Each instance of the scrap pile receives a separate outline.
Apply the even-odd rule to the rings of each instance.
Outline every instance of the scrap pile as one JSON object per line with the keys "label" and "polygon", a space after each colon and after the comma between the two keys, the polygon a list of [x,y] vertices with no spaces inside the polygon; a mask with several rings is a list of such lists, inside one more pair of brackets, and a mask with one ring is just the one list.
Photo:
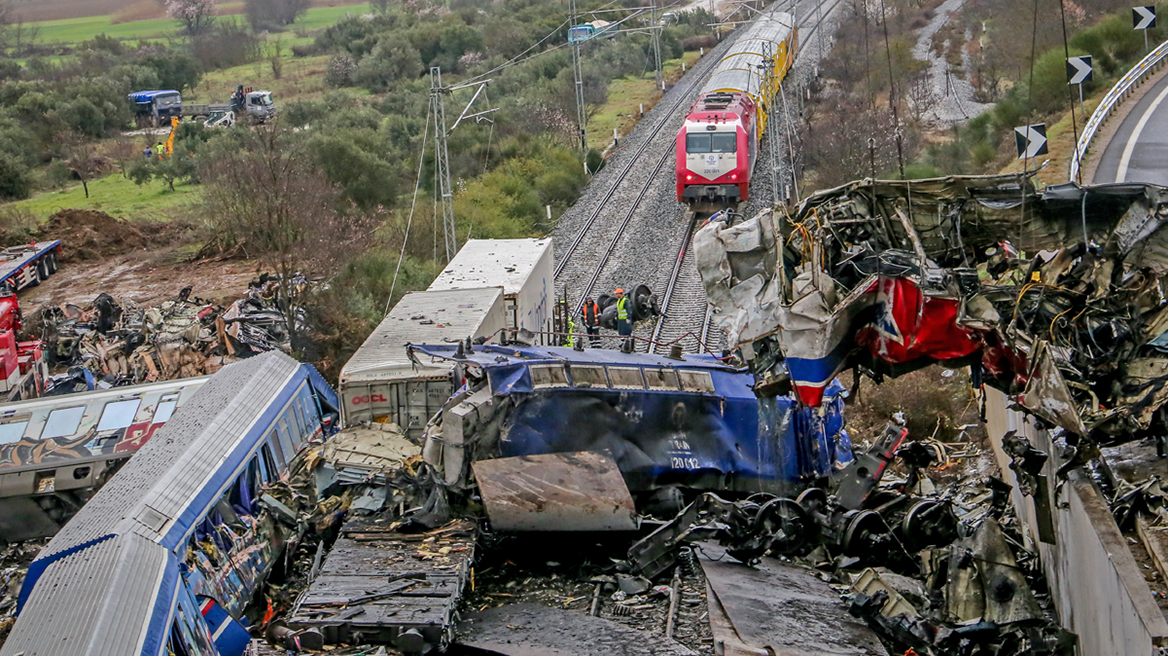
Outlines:
{"label": "scrap pile", "polygon": [[54,364],[83,368],[98,378],[115,385],[157,381],[211,374],[232,361],[270,350],[291,350],[288,323],[275,279],[266,276],[250,284],[248,295],[225,308],[191,295],[192,287],[183,288],[177,297],[156,307],[144,308],[127,299],[116,300],[104,292],[85,308],[68,303],[44,309],[41,316],[42,333],[50,359]]}
{"label": "scrap pile", "polygon": [[719,309],[722,323],[757,374],[777,385],[793,385],[805,403],[817,406],[824,383],[841,370],[854,367],[874,378],[898,375],[934,362],[970,365],[974,381],[1001,389],[1047,426],[1059,427],[1079,464],[1093,457],[1097,445],[1117,444],[1146,436],[1168,434],[1168,304],[1162,282],[1168,266],[1168,190],[1149,184],[1121,184],[1086,187],[1066,183],[1036,191],[1026,176],[995,176],[906,181],[860,181],[812,195],[788,218],[764,213],[740,224],[710,223],[695,236],[695,254],[710,299]]}
{"label": "scrap pile", "polygon": [[[743,631],[718,626],[713,617],[720,605],[730,610],[730,626],[744,579],[756,581],[762,596],[766,581],[823,579],[848,601],[848,612],[871,628],[891,654],[1074,655],[1077,638],[1059,627],[1044,585],[1036,554],[1024,549],[1016,520],[1008,511],[1008,483],[970,470],[950,485],[923,495],[924,468],[947,464],[919,456],[932,448],[926,444],[878,439],[865,456],[888,462],[894,457],[906,465],[908,477],[865,486],[867,491],[856,494],[857,469],[846,472],[833,492],[811,487],[795,499],[758,495],[732,503],[708,493],[630,548],[625,571],[653,579],[674,570],[687,559],[684,545],[694,541],[713,596],[708,600],[715,640],[745,643],[750,649],[800,653],[794,640],[783,644],[782,630],[754,640]],[[725,569],[725,555],[762,570],[763,574]],[[791,600],[774,600],[774,613],[789,615],[796,611]],[[705,541],[717,540],[720,550]]]}
{"label": "scrap pile", "polygon": [[[413,654],[453,644],[505,654],[550,653],[605,654],[641,634],[653,640],[620,653],[777,653],[904,654],[932,655],[1071,656],[1076,637],[1058,627],[1035,554],[1022,546],[1018,522],[1009,509],[1009,486],[988,474],[993,459],[968,442],[945,446],[931,440],[908,441],[903,419],[895,418],[849,466],[793,498],[764,493],[678,491],[693,501],[675,515],[647,509],[665,507],[650,496],[635,510],[599,494],[620,472],[609,456],[553,453],[474,461],[478,494],[450,495],[442,474],[421,460],[421,451],[394,424],[369,424],[343,430],[307,459],[320,502],[349,513],[331,550],[320,549],[294,599],[286,594],[267,638],[274,645],[381,644]],[[621,531],[600,529],[559,539],[529,530],[555,531],[565,502],[617,515],[594,525],[615,524]],[[499,498],[498,485],[510,482],[527,492]],[[565,464],[584,466],[590,476],[564,476]],[[503,466],[508,476],[487,475],[489,466]],[[480,406],[478,420],[491,423]]]}
{"label": "scrap pile", "polygon": [[0,645],[4,641],[15,622],[18,596],[29,565],[44,545],[45,540],[33,540],[14,544],[0,544]]}

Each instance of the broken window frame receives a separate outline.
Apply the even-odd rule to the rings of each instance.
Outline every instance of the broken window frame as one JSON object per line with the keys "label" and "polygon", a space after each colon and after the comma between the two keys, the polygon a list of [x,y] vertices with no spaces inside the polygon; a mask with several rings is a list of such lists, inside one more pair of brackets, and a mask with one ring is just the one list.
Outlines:
{"label": "broken window frame", "polygon": [[[103,407],[95,429],[99,432],[121,430],[127,428],[135,422],[141,405],[141,398],[133,398],[129,399],[119,399],[107,402]],[[126,418],[125,408],[129,408],[131,403],[133,408]]]}
{"label": "broken window frame", "polygon": [[[52,410],[47,417],[41,432],[41,439],[50,439],[70,436],[76,434],[85,415],[86,405],[66,407]],[[71,421],[72,428],[65,432],[59,432],[63,426],[68,426]],[[76,420],[71,419],[72,412],[76,412]],[[57,416],[62,418],[54,423]],[[62,423],[59,428],[56,423]]]}
{"label": "broken window frame", "polygon": [[156,405],[154,413],[151,420],[151,424],[159,424],[164,423],[170,419],[177,407],[180,394],[176,392],[160,397]]}
{"label": "broken window frame", "polygon": [[[18,442],[23,438],[31,418],[28,414],[11,418],[7,421],[0,423],[0,445]],[[9,427],[15,427],[13,426],[20,425],[19,432],[13,437],[11,434],[14,429]]]}
{"label": "broken window frame", "polygon": [[[607,368],[612,388],[617,389],[634,389],[643,390],[646,388],[644,375],[639,367],[627,367],[609,366]],[[632,385],[632,381],[626,381],[618,382],[618,379],[624,379],[627,374],[633,374],[637,379],[637,383]]]}
{"label": "broken window frame", "polygon": [[[543,389],[569,386],[567,371],[565,366],[561,364],[546,364],[542,365],[530,365],[529,370],[531,376],[533,389]],[[546,372],[550,374],[548,382],[541,382],[537,375]]]}
{"label": "broken window frame", "polygon": [[[665,367],[645,367],[643,370],[647,388],[652,391],[681,391],[680,383],[677,370]],[[667,380],[672,377],[672,381]]]}
{"label": "broken window frame", "polygon": [[270,483],[278,478],[278,471],[270,444],[264,443],[258,451],[260,457],[261,475],[265,484]]}
{"label": "broken window frame", "polygon": [[699,393],[715,393],[715,387],[712,379],[712,375],[709,371],[689,369],[682,369],[677,371],[679,380],[683,391]]}
{"label": "broken window frame", "polygon": [[609,387],[609,380],[604,367],[600,365],[592,365],[572,364],[569,369],[571,376],[573,386],[579,388],[605,388]]}
{"label": "broken window frame", "polygon": [[172,652],[177,656],[181,654],[188,656],[214,656],[218,653],[206,625],[202,621],[197,602],[192,598],[190,588],[185,585],[179,585],[175,605],[175,612],[168,641],[168,650],[178,639],[178,645],[182,648],[182,652],[176,651]]}

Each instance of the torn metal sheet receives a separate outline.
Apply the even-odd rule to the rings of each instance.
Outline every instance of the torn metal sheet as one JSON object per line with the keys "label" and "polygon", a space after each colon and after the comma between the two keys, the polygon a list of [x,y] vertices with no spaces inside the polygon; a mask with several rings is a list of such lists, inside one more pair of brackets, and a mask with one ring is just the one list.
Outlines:
{"label": "torn metal sheet", "polygon": [[776,560],[765,557],[757,567],[749,567],[730,560],[717,561],[720,550],[716,545],[702,545],[701,565],[709,584],[735,630],[745,643],[751,646],[790,656],[834,654],[841,655],[887,655],[875,633],[862,623],[849,615],[838,594],[811,570],[784,565]]}
{"label": "torn metal sheet", "polygon": [[872,568],[866,568],[851,585],[851,591],[872,596],[878,591],[883,591],[888,595],[888,599],[881,610],[882,614],[889,618],[904,617],[911,621],[920,617],[917,609],[892,586],[883,579],[881,574]]}
{"label": "torn metal sheet", "polygon": [[533,530],[548,531],[612,531],[635,530],[639,524],[631,495],[614,460],[608,453],[574,452],[479,460],[472,467],[493,529],[517,531]]}
{"label": "torn metal sheet", "polygon": [[[1168,189],[1149,184],[1059,185],[1036,190],[1027,175],[1005,175],[894,181],[862,180],[811,195],[782,223],[766,212],[738,225],[712,220],[694,237],[695,253],[706,290],[730,339],[759,378],[787,375],[804,404],[819,405],[824,384],[843,369],[858,367],[877,378],[898,375],[935,362],[971,365],[975,384],[989,384],[1017,397],[1026,410],[1074,435],[1102,444],[1122,443],[1149,432],[1168,432],[1168,413],[1158,412],[1168,400],[1168,359],[1165,355],[1168,303],[1162,279],[1168,272]],[[756,266],[735,266],[744,261],[760,263]]]}
{"label": "torn metal sheet", "polygon": [[386,474],[400,470],[420,460],[421,447],[407,439],[397,424],[364,422],[358,425],[345,428],[327,440],[322,451],[322,460],[326,469],[335,471],[336,480],[343,484],[373,483],[383,485],[386,481]]}
{"label": "torn metal sheet", "polygon": [[468,614],[458,627],[458,644],[506,656],[614,656],[692,656],[695,652],[673,640],[657,635],[651,636],[620,623],[583,613],[525,603],[519,603],[482,610]]}
{"label": "torn metal sheet", "polygon": [[997,521],[991,518],[984,521],[973,537],[972,551],[985,592],[985,605],[984,620],[998,624],[1005,624],[1042,618],[1042,612],[1037,603],[1022,572],[1018,567],[1013,554],[1007,544]]}

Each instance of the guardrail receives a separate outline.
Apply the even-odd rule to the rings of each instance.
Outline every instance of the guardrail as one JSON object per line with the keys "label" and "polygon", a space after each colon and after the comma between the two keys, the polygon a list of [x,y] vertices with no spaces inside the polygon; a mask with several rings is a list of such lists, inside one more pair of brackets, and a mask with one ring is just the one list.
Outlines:
{"label": "guardrail", "polygon": [[1069,167],[1069,180],[1074,181],[1078,178],[1082,159],[1086,157],[1091,142],[1099,129],[1113,111],[1130,95],[1131,91],[1145,79],[1156,71],[1164,58],[1168,55],[1168,40],[1153,50],[1146,56],[1112,87],[1085,125]]}

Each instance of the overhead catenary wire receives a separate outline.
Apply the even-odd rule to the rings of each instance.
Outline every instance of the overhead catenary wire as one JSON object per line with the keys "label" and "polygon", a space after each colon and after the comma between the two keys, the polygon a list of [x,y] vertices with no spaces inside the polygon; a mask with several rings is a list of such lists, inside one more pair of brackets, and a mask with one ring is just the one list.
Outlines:
{"label": "overhead catenary wire", "polygon": [[[417,197],[420,186],[426,143],[428,139],[428,132],[430,113],[433,107],[432,99],[427,110],[422,144],[419,153],[419,165],[413,193],[410,212],[408,216],[406,229],[391,285],[391,289],[387,301],[383,316],[389,313],[398,277],[412,226],[412,221],[416,207]],[[435,233],[435,255],[436,253],[436,231]]]}
{"label": "overhead catenary wire", "polygon": [[[1075,148],[1075,156],[1078,160],[1079,152],[1078,137],[1074,103],[1074,94],[1070,87],[1073,85],[1067,85],[1070,102],[1069,102]],[[1067,34],[1065,8],[1065,0],[1060,0],[1060,9],[1063,41],[1065,58],[1069,61],[1069,47]],[[1080,170],[1078,183],[1082,183]],[[1080,94],[1081,92],[1081,83],[1080,85]]]}

